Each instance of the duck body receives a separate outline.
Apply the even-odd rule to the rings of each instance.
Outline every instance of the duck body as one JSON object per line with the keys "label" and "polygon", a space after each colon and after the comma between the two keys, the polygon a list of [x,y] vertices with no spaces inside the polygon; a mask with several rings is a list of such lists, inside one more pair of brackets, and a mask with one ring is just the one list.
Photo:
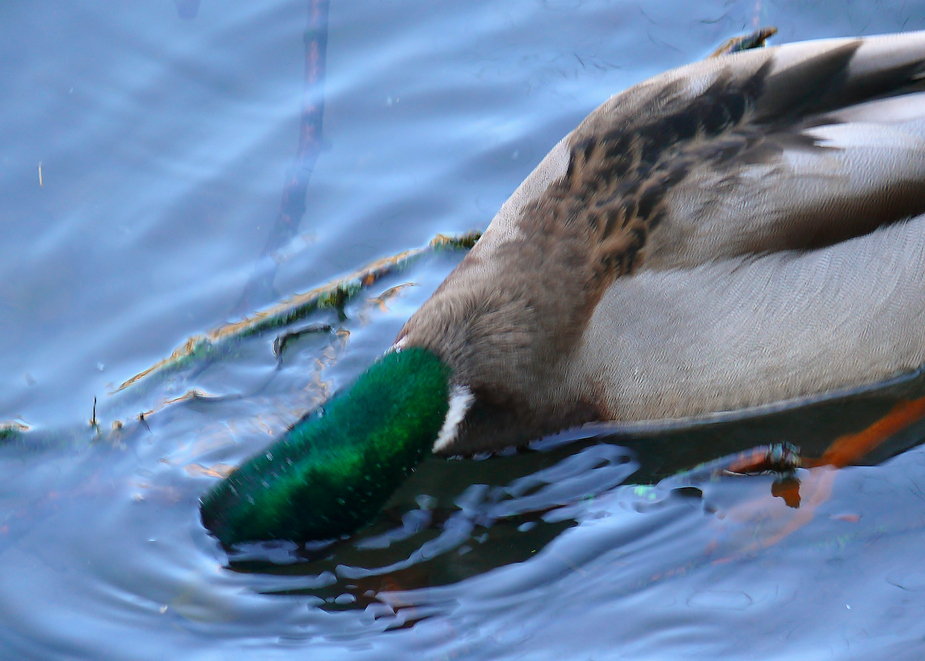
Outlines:
{"label": "duck body", "polygon": [[912,33],[862,39],[817,41],[741,52],[700,62],[663,74],[609,99],[559,143],[503,206],[479,242],[398,335],[397,346],[427,347],[451,367],[457,398],[465,409],[453,434],[446,433],[434,451],[451,455],[495,450],[589,421],[658,421],[734,411],[877,382],[925,364],[925,195],[925,33]]}
{"label": "duck body", "polygon": [[[592,421],[653,422],[711,416],[858,387],[919,368],[925,358],[925,32],[866,38],[809,42],[719,56],[662,74],[609,99],[559,142],[502,207],[476,245],[426,303],[407,322],[390,350],[327,410],[352,412],[336,420],[311,414],[212,490],[202,502],[203,523],[228,545],[247,539],[318,539],[348,533],[366,521],[426,453],[462,455],[520,445],[541,436]],[[401,437],[401,457],[379,430],[424,417],[430,422]],[[386,408],[371,392],[381,383],[395,383]],[[430,381],[409,379],[415,365],[426,365]],[[366,411],[378,411],[384,422],[356,419]],[[387,480],[374,468],[390,462],[395,466]],[[324,513],[302,526],[306,509]],[[366,397],[368,406],[342,403]]]}

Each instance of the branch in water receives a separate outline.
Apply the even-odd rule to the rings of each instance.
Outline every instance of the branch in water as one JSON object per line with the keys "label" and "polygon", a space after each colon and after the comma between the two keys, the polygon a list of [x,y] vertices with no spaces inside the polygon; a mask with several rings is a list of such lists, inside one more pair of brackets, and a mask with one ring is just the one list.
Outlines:
{"label": "branch in water", "polygon": [[459,236],[438,235],[424,247],[410,250],[374,262],[340,279],[295,296],[240,321],[220,327],[206,334],[192,337],[167,358],[122,383],[114,392],[119,392],[154,374],[158,374],[162,378],[202,361],[203,367],[222,355],[237,341],[266,331],[278,328],[299,320],[320,309],[341,307],[365,288],[386,276],[406,269],[425,255],[442,250],[468,250],[479,238],[481,232],[473,231]]}

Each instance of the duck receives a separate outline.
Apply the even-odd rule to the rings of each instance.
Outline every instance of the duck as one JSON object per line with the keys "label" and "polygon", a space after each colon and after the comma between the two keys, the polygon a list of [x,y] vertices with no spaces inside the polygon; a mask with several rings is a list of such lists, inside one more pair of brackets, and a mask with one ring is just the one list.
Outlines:
{"label": "duck", "polygon": [[314,411],[212,488],[201,500],[202,523],[226,546],[248,541],[329,539],[351,534],[374,518],[388,498],[425,456],[498,452],[563,430],[595,422],[654,423],[716,416],[837,393],[920,369],[925,360],[925,31],[880,36],[821,40],[738,50],[663,73],[611,97],[562,138],[505,202],[474,247],[403,327],[391,348],[348,388]]}

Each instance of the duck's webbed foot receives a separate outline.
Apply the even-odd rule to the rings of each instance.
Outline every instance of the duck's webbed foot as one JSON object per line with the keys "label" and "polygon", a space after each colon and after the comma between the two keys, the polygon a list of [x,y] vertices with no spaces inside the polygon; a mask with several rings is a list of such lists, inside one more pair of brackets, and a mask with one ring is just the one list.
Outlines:
{"label": "duck's webbed foot", "polygon": [[775,473],[788,474],[803,466],[803,460],[798,447],[786,442],[762,446],[720,460],[716,471],[725,474],[742,475],[766,473]]}

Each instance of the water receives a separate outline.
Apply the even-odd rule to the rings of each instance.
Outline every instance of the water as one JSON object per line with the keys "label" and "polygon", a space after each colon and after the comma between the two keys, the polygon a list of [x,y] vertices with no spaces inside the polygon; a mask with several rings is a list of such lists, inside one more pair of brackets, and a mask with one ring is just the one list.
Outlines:
{"label": "water", "polygon": [[[920,428],[895,439],[888,453],[913,448],[873,466],[801,474],[801,508],[787,508],[770,476],[639,487],[713,455],[779,439],[820,448],[837,435],[866,425],[913,385],[755,422],[675,432],[658,438],[552,439],[533,452],[478,461],[427,461],[370,529],[333,547],[297,551],[290,545],[247,547],[229,557],[198,524],[197,499],[215,479],[209,473],[250,455],[331,389],[345,384],[390,343],[399,328],[460,257],[439,255],[383,280],[347,306],[346,321],[322,311],[294,325],[327,324],[334,330],[299,335],[276,359],[271,332],[247,340],[219,361],[111,394],[120,383],[167,356],[187,339],[229,322],[274,219],[298,138],[307,2],[205,3],[6,3],[0,9],[3,133],[0,288],[0,420],[26,424],[31,430],[0,445],[0,656],[7,658],[208,659],[369,658],[818,658],[922,657],[925,566],[921,559],[925,465]],[[668,2],[472,2],[457,4],[333,0],[330,13],[323,149],[310,182],[308,211],[274,281],[279,298],[310,289],[372,260],[425,244],[433,235],[479,229],[548,149],[605,97],[655,73],[703,57],[727,37],[766,23],[781,28],[776,42],[924,28],[925,2],[704,2],[690,7]],[[369,298],[413,281],[381,305]],[[88,428],[95,396],[100,430]],[[202,396],[165,404],[195,388]]]}

